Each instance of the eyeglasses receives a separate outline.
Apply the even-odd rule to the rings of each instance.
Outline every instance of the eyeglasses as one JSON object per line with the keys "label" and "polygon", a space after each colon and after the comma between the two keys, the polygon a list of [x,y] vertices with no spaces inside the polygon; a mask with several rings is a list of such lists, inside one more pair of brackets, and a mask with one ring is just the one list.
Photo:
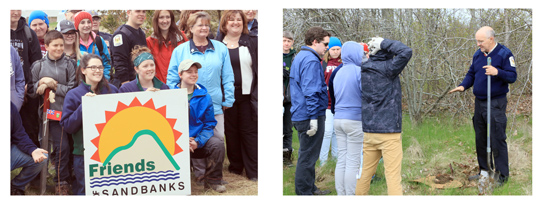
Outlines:
{"label": "eyeglasses", "polygon": [[323,43],[325,47],[329,45],[329,42],[325,42]]}
{"label": "eyeglasses", "polygon": [[95,66],[91,66],[85,67],[91,69],[93,71],[99,70],[102,71],[104,70],[104,66],[102,65],[99,65]]}
{"label": "eyeglasses", "polygon": [[77,33],[75,32],[66,32],[68,33],[64,33],[64,35],[74,35]]}
{"label": "eyeglasses", "polygon": [[95,22],[100,22],[101,18],[102,17],[92,17],[92,21]]}

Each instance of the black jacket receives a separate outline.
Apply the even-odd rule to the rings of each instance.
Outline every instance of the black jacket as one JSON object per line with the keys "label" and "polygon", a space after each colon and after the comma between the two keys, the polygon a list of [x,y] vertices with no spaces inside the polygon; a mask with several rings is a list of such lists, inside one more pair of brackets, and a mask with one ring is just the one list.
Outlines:
{"label": "black jacket", "polygon": [[[32,63],[42,58],[41,50],[39,42],[36,33],[27,26],[25,18],[21,17],[19,20],[17,30],[11,30],[10,28],[11,34],[10,33],[11,40],[11,44],[17,51],[21,59],[21,63],[23,68],[25,80],[25,84],[29,84],[31,80],[31,67]],[[30,36],[26,35],[30,33]],[[30,90],[30,87],[26,88]],[[33,42],[28,42],[31,40]]]}

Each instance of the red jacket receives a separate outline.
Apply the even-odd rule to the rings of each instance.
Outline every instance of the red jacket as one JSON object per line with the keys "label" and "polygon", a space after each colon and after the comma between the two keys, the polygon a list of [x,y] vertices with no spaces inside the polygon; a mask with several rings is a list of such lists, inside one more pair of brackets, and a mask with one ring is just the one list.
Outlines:
{"label": "red jacket", "polygon": [[[176,46],[171,46],[171,42],[167,42],[167,44],[163,43],[159,47],[159,40],[153,35],[146,38],[147,45],[151,52],[155,60],[156,68],[156,76],[159,80],[163,82],[167,82],[167,76],[169,64],[171,57],[173,51]],[[184,32],[181,32],[182,37],[179,37],[178,45],[188,41],[187,37],[185,36]]]}

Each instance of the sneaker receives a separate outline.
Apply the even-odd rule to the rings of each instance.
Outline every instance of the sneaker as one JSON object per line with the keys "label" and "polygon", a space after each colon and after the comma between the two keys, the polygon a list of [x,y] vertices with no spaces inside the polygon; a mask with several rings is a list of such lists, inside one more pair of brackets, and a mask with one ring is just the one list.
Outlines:
{"label": "sneaker", "polygon": [[322,190],[318,189],[312,193],[314,194],[312,195],[327,195],[332,192],[329,190]]}
{"label": "sneaker", "polygon": [[219,193],[222,193],[226,191],[226,187],[224,185],[218,184],[211,184],[205,183],[205,189],[211,189]]}

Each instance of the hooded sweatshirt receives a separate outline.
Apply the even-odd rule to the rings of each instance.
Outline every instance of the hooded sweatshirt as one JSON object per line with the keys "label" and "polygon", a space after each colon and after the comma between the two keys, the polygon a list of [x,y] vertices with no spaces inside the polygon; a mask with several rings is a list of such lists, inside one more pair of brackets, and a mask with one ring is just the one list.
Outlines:
{"label": "hooded sweatshirt", "polygon": [[[10,28],[11,34],[11,44],[18,52],[19,56],[20,56],[25,78],[25,82],[26,84],[30,83],[31,79],[31,67],[32,63],[42,58],[41,50],[39,41],[36,33],[27,26],[25,18],[21,17],[19,20],[17,30],[11,30]],[[32,36],[27,36],[25,29],[26,28],[28,32]],[[30,44],[29,39],[33,39]],[[30,89],[30,87],[27,88]]]}
{"label": "hooded sweatshirt", "polygon": [[25,89],[24,72],[21,65],[20,58],[17,52],[13,46],[10,46],[11,51],[10,72],[11,98],[11,102],[15,104],[18,112],[21,108],[23,103]]}
{"label": "hooded sweatshirt", "polygon": [[344,44],[342,48],[342,56],[343,66],[335,76],[333,83],[335,100],[335,114],[334,119],[346,119],[358,121],[362,121],[362,103],[361,74],[361,63],[363,54],[361,45],[355,42],[349,41]]}
{"label": "hooded sweatshirt", "polygon": [[412,49],[400,42],[394,40],[384,39],[380,45],[381,50],[370,56],[367,62],[363,64],[361,73],[362,93],[362,112],[363,118],[362,123],[363,131],[367,133],[401,133],[402,127],[402,106],[401,101],[402,95],[399,75],[403,70],[412,56]]}

